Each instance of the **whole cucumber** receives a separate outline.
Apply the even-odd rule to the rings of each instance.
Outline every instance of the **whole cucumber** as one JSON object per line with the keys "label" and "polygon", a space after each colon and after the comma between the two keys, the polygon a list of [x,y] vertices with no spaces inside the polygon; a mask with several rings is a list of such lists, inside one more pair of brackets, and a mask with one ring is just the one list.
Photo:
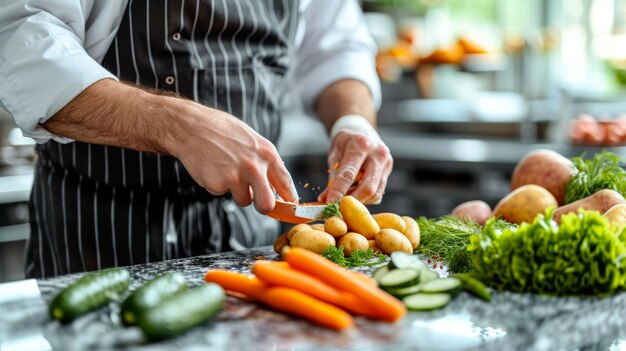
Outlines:
{"label": "whole cucumber", "polygon": [[201,324],[214,316],[222,309],[225,299],[225,294],[223,289],[218,284],[208,283],[199,287],[178,293],[169,299],[140,315],[138,321],[138,325],[148,340],[155,341],[161,340],[177,336],[196,326]]}
{"label": "whole cucumber", "polygon": [[130,275],[129,271],[123,268],[113,268],[87,274],[65,288],[57,295],[52,300],[49,307],[49,311],[52,318],[56,319],[63,323],[67,323],[89,312],[105,305],[128,289],[130,282]]}
{"label": "whole cucumber", "polygon": [[132,294],[125,299],[121,306],[121,314],[122,320],[125,325],[133,325],[137,323],[138,317],[146,311],[150,309],[178,293],[187,290],[187,285],[184,276],[179,273],[166,273],[151,280],[144,285],[135,290]]}
{"label": "whole cucumber", "polygon": [[450,276],[460,280],[463,286],[464,290],[473,295],[483,300],[487,301],[491,301],[491,295],[484,284],[479,280],[473,277],[467,273],[455,273]]}

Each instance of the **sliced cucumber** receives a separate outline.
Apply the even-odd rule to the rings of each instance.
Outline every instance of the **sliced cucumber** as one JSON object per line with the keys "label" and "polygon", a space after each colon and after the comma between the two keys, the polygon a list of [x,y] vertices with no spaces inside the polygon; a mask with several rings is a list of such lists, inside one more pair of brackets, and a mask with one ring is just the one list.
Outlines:
{"label": "sliced cucumber", "polygon": [[491,301],[491,294],[483,283],[477,279],[473,278],[470,274],[464,273],[456,273],[450,276],[456,278],[460,280],[465,291],[473,295],[486,301]]}
{"label": "sliced cucumber", "polygon": [[388,265],[386,265],[379,268],[373,273],[372,277],[380,286],[380,278],[384,275],[389,272],[389,268]]}
{"label": "sliced cucumber", "polygon": [[423,284],[427,282],[432,280],[439,279],[439,274],[436,272],[429,270],[422,270],[420,273],[420,284]]}
{"label": "sliced cucumber", "polygon": [[451,299],[451,295],[445,293],[427,294],[418,293],[405,297],[403,300],[404,303],[409,310],[418,311],[427,311],[436,310],[445,307],[449,303]]}
{"label": "sliced cucumber", "polygon": [[424,283],[422,288],[422,292],[427,294],[446,293],[453,295],[458,294],[463,289],[462,284],[460,280],[456,278],[440,278],[442,279],[437,279]]}
{"label": "sliced cucumber", "polygon": [[427,266],[416,256],[407,254],[407,253],[398,251],[391,253],[390,257],[389,270],[398,269],[405,269],[410,268],[419,270],[423,269],[427,269]]}
{"label": "sliced cucumber", "polygon": [[379,281],[380,286],[385,289],[394,288],[401,288],[410,286],[415,285],[419,282],[420,271],[413,269],[398,269],[390,271],[381,277]]}
{"label": "sliced cucumber", "polygon": [[403,288],[392,288],[386,289],[387,292],[392,295],[396,297],[401,299],[407,296],[415,294],[421,292],[421,290],[423,285],[421,284],[418,284]]}
{"label": "sliced cucumber", "polygon": [[121,306],[121,312],[122,320],[125,325],[135,325],[139,316],[149,309],[170,298],[176,294],[187,289],[187,285],[184,276],[179,273],[166,273],[151,280],[144,285],[135,290],[132,294],[125,299]]}

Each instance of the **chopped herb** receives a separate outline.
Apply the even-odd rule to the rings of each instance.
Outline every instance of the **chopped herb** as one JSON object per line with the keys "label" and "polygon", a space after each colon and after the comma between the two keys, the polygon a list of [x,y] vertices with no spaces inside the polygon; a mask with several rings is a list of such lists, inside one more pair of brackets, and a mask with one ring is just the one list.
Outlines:
{"label": "chopped herb", "polygon": [[343,246],[336,247],[333,245],[329,245],[329,247],[321,253],[322,256],[331,261],[339,265],[339,266],[347,268],[361,266],[370,266],[379,264],[385,262],[387,256],[383,254],[375,255],[373,249],[370,248],[366,250],[357,249],[352,253],[351,257],[345,257],[344,254]]}
{"label": "chopped herb", "polygon": [[322,219],[327,219],[334,216],[342,217],[339,207],[339,203],[337,202],[332,202],[325,207],[322,214]]}
{"label": "chopped herb", "polygon": [[565,202],[570,203],[589,196],[598,191],[604,189],[614,190],[623,195],[626,193],[626,171],[620,165],[621,157],[607,150],[603,150],[602,152],[595,154],[592,160],[585,160],[584,156],[571,158],[575,167],[578,171],[569,181],[566,187]]}

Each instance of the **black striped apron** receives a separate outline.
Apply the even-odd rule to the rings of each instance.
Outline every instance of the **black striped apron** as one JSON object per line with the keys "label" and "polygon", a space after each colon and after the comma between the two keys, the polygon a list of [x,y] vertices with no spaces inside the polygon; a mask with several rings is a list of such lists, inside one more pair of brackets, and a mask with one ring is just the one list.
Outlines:
{"label": "black striped apron", "polygon": [[[51,142],[37,146],[38,155],[30,204],[31,233],[27,246],[26,276],[44,277],[230,250],[269,244],[277,234],[278,224],[256,213],[252,207],[240,208],[227,196],[215,198],[196,184],[177,159],[167,156],[147,153],[121,148],[77,142],[66,144]],[[277,141],[280,127],[280,99],[285,89],[285,76],[294,55],[294,40],[298,19],[298,0],[130,0],[116,37],[101,64],[121,79],[150,87],[172,91],[211,107],[226,111],[240,118],[273,143]]]}

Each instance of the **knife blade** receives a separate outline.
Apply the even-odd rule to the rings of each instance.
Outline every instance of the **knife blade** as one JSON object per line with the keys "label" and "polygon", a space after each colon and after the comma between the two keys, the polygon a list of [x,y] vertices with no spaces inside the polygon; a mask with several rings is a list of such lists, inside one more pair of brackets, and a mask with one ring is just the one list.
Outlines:
{"label": "knife blade", "polygon": [[267,215],[280,221],[294,224],[307,223],[323,219],[323,214],[326,204],[314,202],[298,204],[287,202],[277,199],[274,209]]}

